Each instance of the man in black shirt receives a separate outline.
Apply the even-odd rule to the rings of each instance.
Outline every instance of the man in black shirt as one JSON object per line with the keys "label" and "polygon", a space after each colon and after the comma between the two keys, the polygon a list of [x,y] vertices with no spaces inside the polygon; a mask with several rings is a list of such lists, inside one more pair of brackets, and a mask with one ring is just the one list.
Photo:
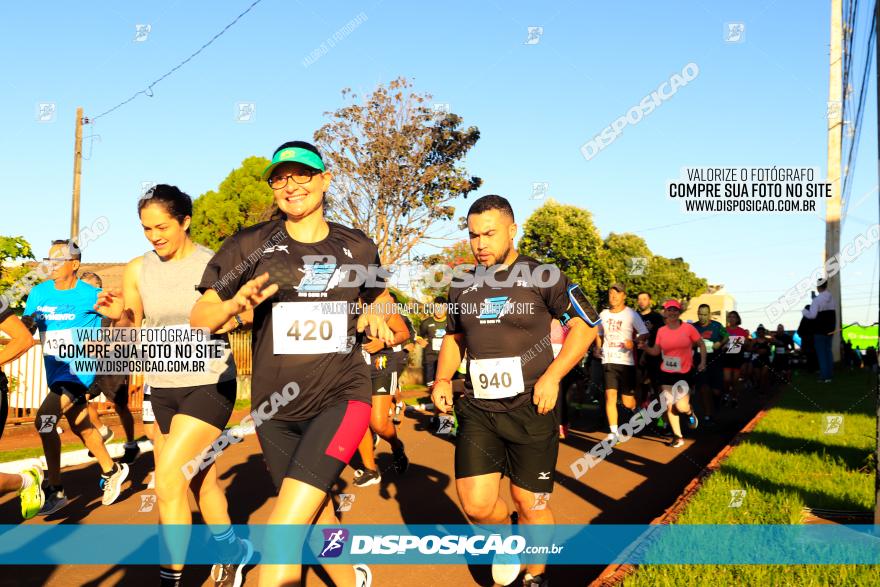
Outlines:
{"label": "man in black shirt", "polygon": [[[455,455],[456,487],[465,514],[475,524],[499,524],[509,520],[507,504],[499,495],[502,474],[511,477],[511,495],[521,524],[553,525],[554,517],[546,503],[552,490],[559,442],[558,410],[554,410],[562,378],[581,359],[597,332],[579,317],[570,319],[569,279],[554,266],[540,265],[536,260],[517,253],[512,244],[517,229],[509,201],[493,194],[474,201],[467,218],[472,250],[479,264],[466,279],[454,281],[450,290],[447,326],[440,352],[432,398],[436,407],[446,414],[453,406],[451,379],[467,351],[467,372],[464,395],[454,401],[459,424]],[[558,356],[554,358],[549,336],[553,317],[565,322],[570,330]],[[521,571],[518,559],[508,564],[493,564],[493,579],[500,584],[510,584]],[[526,584],[544,585],[544,564],[528,564]]]}
{"label": "man in black shirt", "polygon": [[432,310],[432,315],[422,321],[419,328],[418,344],[423,348],[423,381],[426,386],[431,387],[434,381],[439,353],[443,338],[446,332],[447,312],[446,306],[447,302],[446,297],[439,296],[434,299]]}
{"label": "man in black shirt", "polygon": [[[647,353],[641,353],[638,365],[638,375],[637,380],[641,388],[640,403],[645,401],[652,390],[656,393],[660,392],[659,376],[661,357],[657,356],[652,356]],[[653,309],[652,295],[642,290],[637,296],[638,312],[649,331],[648,338],[648,346],[654,346],[658,330],[665,325],[665,318]]]}

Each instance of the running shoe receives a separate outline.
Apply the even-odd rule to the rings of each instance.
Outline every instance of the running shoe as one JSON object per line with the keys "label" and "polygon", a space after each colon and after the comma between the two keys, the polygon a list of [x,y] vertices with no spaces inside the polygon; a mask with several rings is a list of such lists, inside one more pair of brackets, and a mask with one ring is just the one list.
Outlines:
{"label": "running shoe", "polygon": [[239,587],[242,585],[243,571],[252,557],[254,552],[252,543],[245,539],[239,539],[240,554],[237,563],[225,564],[213,564],[211,572],[211,577],[214,582],[214,587]]}
{"label": "running shoe", "polygon": [[38,515],[44,516],[53,514],[67,505],[68,501],[63,489],[64,488],[50,488],[45,492],[44,503],[41,509],[39,510]]}
{"label": "running shoe", "polygon": [[121,486],[129,474],[129,468],[127,464],[123,463],[116,463],[114,472],[109,475],[101,475],[105,480],[103,488],[103,492],[102,505],[108,505],[114,503],[119,496],[121,490]]}
{"label": "running shoe", "polygon": [[398,475],[405,473],[409,465],[409,460],[405,453],[403,444],[402,443],[395,449],[393,449],[393,467]]}
{"label": "running shoe", "polygon": [[[693,430],[698,428],[699,424],[699,420],[696,416],[692,410],[687,417],[687,424],[689,429]],[[705,417],[704,421],[708,422],[708,417]]]}
{"label": "running shoe", "polygon": [[404,409],[404,403],[401,401],[395,404],[394,410],[394,414],[392,419],[393,423],[397,425],[401,424],[402,420],[401,418],[401,414]]}
{"label": "running shoe", "polygon": [[355,587],[371,587],[372,583],[372,574],[370,568],[364,564],[355,564],[353,566],[355,573]]}
{"label": "running shoe", "polygon": [[523,580],[523,587],[549,587],[549,580],[543,573],[536,576],[526,573]]}
{"label": "running shoe", "polygon": [[684,441],[682,437],[675,437],[670,441],[669,446],[673,448],[679,448],[683,446],[684,445]]}
{"label": "running shoe", "polygon": [[42,467],[34,466],[25,470],[20,474],[30,476],[32,480],[31,486],[25,489],[20,492],[21,512],[24,520],[30,519],[37,515],[41,510],[45,501],[45,495],[42,489],[43,475]]}
{"label": "running shoe", "polygon": [[505,586],[513,583],[517,578],[521,570],[521,562],[518,556],[514,554],[494,554],[492,561],[492,576],[493,580],[496,584]]}
{"label": "running shoe", "polygon": [[378,471],[367,469],[364,470],[358,469],[354,472],[354,485],[357,487],[365,487],[380,483],[381,479],[381,476]]}
{"label": "running shoe", "polygon": [[141,452],[139,447],[136,443],[133,447],[126,446],[124,449],[124,453],[120,460],[120,462],[127,464],[132,464]]}

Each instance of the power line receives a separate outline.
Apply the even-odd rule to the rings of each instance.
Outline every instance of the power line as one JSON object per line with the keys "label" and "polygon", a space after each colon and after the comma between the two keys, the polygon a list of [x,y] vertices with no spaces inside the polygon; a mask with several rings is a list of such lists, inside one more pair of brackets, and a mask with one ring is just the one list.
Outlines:
{"label": "power line", "polygon": [[92,122],[104,116],[129,103],[142,94],[152,98],[153,95],[152,88],[160,82],[171,75],[194,58],[221,36],[263,0],[254,0],[246,9],[237,16],[220,31],[188,57],[151,83],[144,89],[137,92],[127,99],[96,116],[88,120]]}
{"label": "power line", "polygon": [[[852,185],[853,171],[852,167],[857,153],[868,86],[867,79],[873,61],[874,45],[876,38],[874,31],[876,24],[876,13],[872,11],[871,22],[867,37],[864,65],[858,90],[858,101],[856,107],[855,118],[850,122],[853,132],[848,145],[846,162],[842,179],[841,197],[843,206],[841,217],[841,224],[845,222],[850,200],[849,195]],[[848,27],[845,31],[846,39],[846,53],[843,78],[844,95],[842,119],[846,120],[846,115],[852,108],[851,100],[848,90],[852,74],[852,62],[854,54],[852,48],[855,35],[855,22],[859,12],[858,6],[859,1],[849,2],[848,19]]]}

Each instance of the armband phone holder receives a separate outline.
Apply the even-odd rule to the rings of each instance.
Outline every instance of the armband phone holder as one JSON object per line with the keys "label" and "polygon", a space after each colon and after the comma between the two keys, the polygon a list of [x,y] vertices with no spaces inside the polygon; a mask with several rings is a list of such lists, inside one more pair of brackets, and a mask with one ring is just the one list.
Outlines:
{"label": "armband phone holder", "polygon": [[573,284],[568,287],[567,291],[571,306],[570,310],[563,315],[561,322],[565,324],[571,319],[578,316],[591,326],[597,326],[601,321],[598,313],[584,294],[579,285]]}

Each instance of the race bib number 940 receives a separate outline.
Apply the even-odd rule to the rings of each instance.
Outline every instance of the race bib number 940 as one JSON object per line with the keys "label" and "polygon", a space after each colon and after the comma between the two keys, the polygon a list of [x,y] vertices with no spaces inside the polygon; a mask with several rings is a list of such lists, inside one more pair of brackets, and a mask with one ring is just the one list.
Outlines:
{"label": "race bib number 940", "polygon": [[515,396],[525,391],[521,366],[521,361],[519,357],[508,357],[495,359],[472,359],[469,364],[471,381],[474,392],[474,397],[478,399],[501,399]]}
{"label": "race bib number 940", "polygon": [[283,302],[274,304],[272,309],[273,341],[274,354],[320,354],[340,352],[346,347],[348,319],[345,303],[336,302]]}

